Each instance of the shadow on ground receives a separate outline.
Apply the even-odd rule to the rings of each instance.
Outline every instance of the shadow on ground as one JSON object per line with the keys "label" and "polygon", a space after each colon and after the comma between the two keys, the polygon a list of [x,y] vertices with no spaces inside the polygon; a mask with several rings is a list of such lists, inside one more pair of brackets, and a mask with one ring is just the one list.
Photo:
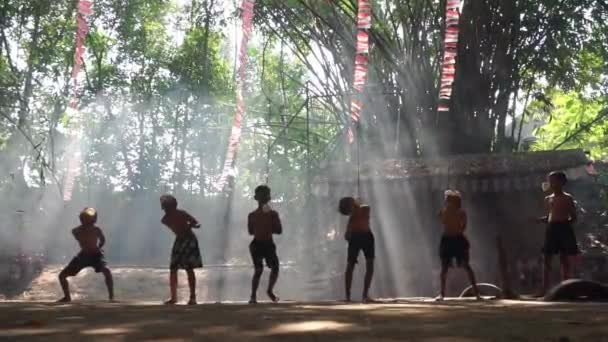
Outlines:
{"label": "shadow on ground", "polygon": [[596,304],[568,304],[533,302],[491,301],[482,302],[464,301],[450,301],[436,303],[420,300],[404,300],[371,305],[327,303],[299,303],[246,305],[238,304],[210,304],[194,306],[166,306],[142,303],[80,303],[64,304],[21,302],[0,302],[0,339],[38,341],[147,341],[274,341],[425,341],[430,342],[467,341],[608,341],[608,306]]}

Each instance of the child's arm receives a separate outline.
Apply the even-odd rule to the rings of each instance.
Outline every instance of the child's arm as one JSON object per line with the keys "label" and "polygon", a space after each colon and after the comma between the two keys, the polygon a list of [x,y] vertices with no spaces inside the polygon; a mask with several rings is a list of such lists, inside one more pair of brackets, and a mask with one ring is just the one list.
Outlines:
{"label": "child's arm", "polygon": [[252,216],[251,212],[248,216],[248,231],[249,235],[254,235],[254,223],[252,221]]}
{"label": "child's arm", "polygon": [[200,228],[200,225],[196,219],[188,213],[184,211],[184,215],[185,215],[189,225],[192,228]]}
{"label": "child's arm", "polygon": [[273,234],[278,234],[278,235],[282,234],[282,226],[280,218],[277,212],[273,210],[272,215],[272,230]]}
{"label": "child's arm", "polygon": [[467,227],[468,219],[465,211],[463,209],[461,212],[461,229],[463,233],[465,231]]}
{"label": "child's arm", "polygon": [[570,217],[570,223],[573,223],[577,221],[577,214],[576,205],[574,199],[570,196],[569,195],[570,203],[569,209],[570,211],[569,215]]}
{"label": "child's arm", "polygon": [[345,240],[349,241],[351,236],[351,229],[352,213],[348,221],[344,235]]}
{"label": "child's arm", "polygon": [[548,195],[544,200],[544,206],[546,215],[541,217],[538,217],[534,220],[538,223],[548,223],[548,219],[550,212],[550,204],[549,202],[550,200]]}
{"label": "child's arm", "polygon": [[101,229],[97,227],[96,230],[97,230],[97,234],[99,241],[99,248],[101,249],[105,244],[106,240],[104,235]]}

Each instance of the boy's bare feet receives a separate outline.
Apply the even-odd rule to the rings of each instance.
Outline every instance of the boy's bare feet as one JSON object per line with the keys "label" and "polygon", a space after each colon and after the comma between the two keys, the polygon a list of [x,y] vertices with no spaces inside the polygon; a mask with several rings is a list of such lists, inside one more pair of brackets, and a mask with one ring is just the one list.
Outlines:
{"label": "boy's bare feet", "polygon": [[267,294],[269,298],[270,298],[272,302],[276,302],[275,303],[279,301],[279,297],[276,296],[273,292],[269,290],[268,292],[267,290]]}
{"label": "boy's bare feet", "polygon": [[171,298],[171,299],[165,301],[164,304],[167,305],[173,305],[177,303],[176,299]]}
{"label": "boy's bare feet", "polygon": [[371,298],[367,296],[365,297],[363,297],[362,302],[365,303],[369,303],[367,304],[374,303],[378,303],[378,301],[373,299],[374,298]]}
{"label": "boy's bare feet", "polygon": [[248,303],[251,304],[257,304],[257,299],[255,297],[251,297]]}
{"label": "boy's bare feet", "polygon": [[541,298],[545,296],[545,291],[540,291],[535,293],[531,296],[534,298]]}
{"label": "boy's bare feet", "polygon": [[444,296],[442,295],[440,295],[436,297],[435,300],[436,301],[441,302],[439,301],[444,301]]}
{"label": "boy's bare feet", "polygon": [[197,303],[196,298],[190,298],[190,299],[187,304],[190,305],[197,305]]}
{"label": "boy's bare feet", "polygon": [[57,299],[57,303],[66,303],[71,302],[71,297],[64,297],[58,300]]}

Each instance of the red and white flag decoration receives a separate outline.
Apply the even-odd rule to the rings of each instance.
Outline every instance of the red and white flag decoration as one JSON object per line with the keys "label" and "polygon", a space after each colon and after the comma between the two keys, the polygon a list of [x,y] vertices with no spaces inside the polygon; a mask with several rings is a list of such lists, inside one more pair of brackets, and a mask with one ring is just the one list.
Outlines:
{"label": "red and white flag decoration", "polygon": [[348,130],[348,140],[351,145],[354,141],[354,136],[353,127],[359,122],[361,115],[363,103],[361,97],[367,78],[369,59],[369,30],[371,27],[372,9],[370,0],[358,0],[357,26],[356,49],[354,73],[353,86],[353,98],[351,101],[351,124]]}
{"label": "red and white flag decoration", "polygon": [[229,176],[233,175],[238,147],[240,142],[242,126],[242,119],[245,112],[245,102],[243,96],[244,81],[246,76],[247,57],[247,51],[248,43],[250,39],[252,31],[252,24],[254,13],[255,0],[243,0],[241,5],[242,23],[242,38],[238,57],[239,67],[237,72],[236,87],[237,105],[233,125],[232,127],[222,173],[215,185],[217,189],[221,191],[224,187]]}
{"label": "red and white flag decoration", "polygon": [[438,111],[449,111],[449,105],[452,92],[452,86],[454,81],[456,69],[457,45],[458,43],[459,27],[458,28],[460,13],[459,14],[461,0],[447,0],[446,5],[445,33],[444,38],[444,51],[441,74]]}
{"label": "red and white flag decoration", "polygon": [[[68,106],[74,111],[77,111],[78,99],[78,76],[82,66],[85,52],[85,40],[89,31],[88,18],[92,13],[92,1],[86,0],[80,0],[78,3],[78,10],[76,18],[76,27],[75,44],[74,63],[71,75],[71,79],[73,88],[73,92]],[[63,198],[65,202],[71,200],[75,179],[78,175],[81,158],[78,139],[73,139],[67,149],[68,159],[67,174],[64,182],[63,193]],[[77,138],[79,135],[79,127],[73,127]]]}

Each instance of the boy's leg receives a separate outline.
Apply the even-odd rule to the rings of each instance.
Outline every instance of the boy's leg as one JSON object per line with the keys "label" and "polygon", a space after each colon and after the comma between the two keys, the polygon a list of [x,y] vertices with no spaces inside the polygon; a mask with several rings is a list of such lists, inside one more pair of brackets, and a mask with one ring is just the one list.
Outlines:
{"label": "boy's leg", "polygon": [[271,270],[267,292],[267,294],[273,302],[277,302],[279,299],[274,293],[274,287],[278,279],[279,273],[280,263],[276,251],[276,247],[273,243],[269,245],[269,249],[266,256],[268,265]]}
{"label": "boy's leg", "polygon": [[188,304],[192,305],[196,304],[196,280],[195,273],[193,269],[187,269],[186,272],[187,272],[187,276],[190,293],[190,298]]}
{"label": "boy's leg", "polygon": [[351,291],[353,274],[355,266],[355,262],[353,261],[348,261],[345,273],[345,289],[346,301],[350,302],[351,300]]}
{"label": "boy's leg", "polygon": [[549,288],[552,263],[552,256],[549,254],[545,254],[543,260],[543,272],[542,287],[541,291],[540,296],[544,296],[548,290]]}
{"label": "boy's leg", "polygon": [[252,278],[251,289],[251,294],[249,303],[252,304],[257,303],[257,290],[259,286],[260,279],[262,275],[263,271],[263,255],[260,255],[260,243],[254,240],[249,246],[250,252],[254,266],[254,273]]}
{"label": "boy's leg", "polygon": [[104,276],[107,289],[108,290],[109,300],[111,301],[115,300],[114,299],[113,278],[110,270],[106,267],[104,267],[101,272],[102,272]]}
{"label": "boy's leg", "polygon": [[249,303],[254,304],[252,303],[257,303],[257,290],[259,286],[260,279],[262,275],[263,271],[263,266],[259,265],[255,265],[254,268],[254,274],[252,279],[251,294]]}
{"label": "boy's leg", "polygon": [[571,261],[572,256],[563,254],[560,255],[561,275],[561,279],[562,281],[570,279],[571,277],[572,270]]}
{"label": "boy's leg", "polygon": [[360,247],[358,238],[352,235],[348,243],[347,258],[347,264],[345,274],[345,299],[347,302],[351,302],[351,295],[352,281],[354,269],[357,262]]}
{"label": "boy's leg", "polygon": [[440,295],[438,299],[442,299],[445,298],[446,289],[446,285],[448,269],[448,264],[442,261],[442,265],[440,275]]}
{"label": "boy's leg", "polygon": [[375,248],[375,240],[373,234],[369,233],[365,241],[363,250],[366,260],[366,270],[364,280],[364,284],[363,295],[362,297],[364,302],[374,302],[369,296],[369,290],[373,278],[374,270]]}
{"label": "boy's leg", "polygon": [[374,259],[372,258],[370,259],[366,259],[366,270],[364,280],[363,301],[371,301],[371,298],[369,296],[369,288],[370,288],[373,277],[374,271]]}
{"label": "boy's leg", "polygon": [[469,263],[467,261],[464,267],[466,271],[473,289],[475,296],[479,299],[481,298],[474,273]]}
{"label": "boy's leg", "polygon": [[170,271],[169,279],[170,291],[170,299],[165,302],[165,304],[175,304],[177,301],[177,295],[178,273],[178,269],[176,268],[171,268]]}
{"label": "boy's leg", "polygon": [[279,274],[279,266],[274,264],[271,268],[271,270],[267,292],[268,297],[274,302],[276,302],[280,299],[274,294],[274,287],[277,281]]}
{"label": "boy's leg", "polygon": [[66,269],[65,269],[60,272],[59,276],[59,280],[64,296],[63,298],[58,301],[63,302],[67,302],[71,301],[71,297],[69,289],[69,284],[67,280],[68,275]]}
{"label": "boy's leg", "polygon": [[69,285],[67,277],[71,277],[76,275],[86,266],[86,262],[83,258],[81,254],[76,255],[70,262],[60,273],[58,277],[62,289],[64,294],[63,298],[58,301],[61,302],[67,302],[71,301],[71,297],[69,289]]}

